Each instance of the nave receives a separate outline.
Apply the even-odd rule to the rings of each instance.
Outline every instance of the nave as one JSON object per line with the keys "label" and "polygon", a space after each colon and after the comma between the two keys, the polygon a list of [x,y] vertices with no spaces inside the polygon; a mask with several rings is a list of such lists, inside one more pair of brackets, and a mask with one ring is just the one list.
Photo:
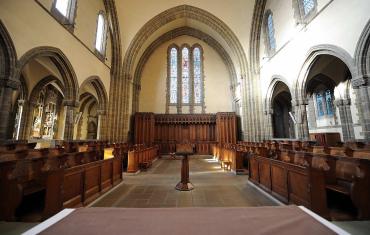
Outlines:
{"label": "nave", "polygon": [[93,207],[119,207],[148,208],[171,207],[241,207],[264,206],[274,206],[279,204],[263,194],[251,184],[246,183],[248,179],[247,175],[236,175],[229,171],[222,170],[219,163],[210,156],[192,156],[190,162],[190,179],[195,188],[191,191],[180,191],[174,190],[176,184],[180,179],[181,160],[178,157],[176,160],[166,157],[157,160],[150,169],[137,175],[124,175],[124,181],[105,196],[91,205]]}

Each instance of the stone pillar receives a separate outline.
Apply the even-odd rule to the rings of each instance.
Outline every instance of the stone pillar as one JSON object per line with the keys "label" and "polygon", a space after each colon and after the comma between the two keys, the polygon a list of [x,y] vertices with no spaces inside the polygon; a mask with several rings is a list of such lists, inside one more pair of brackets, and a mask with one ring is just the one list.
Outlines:
{"label": "stone pillar", "polygon": [[356,92],[357,100],[360,116],[362,127],[362,132],[365,141],[370,141],[370,98],[369,91],[370,87],[368,86],[369,82],[368,78],[361,77],[356,79],[352,79],[352,85]]}
{"label": "stone pillar", "polygon": [[139,84],[133,83],[133,98],[132,113],[134,113],[139,111],[139,98],[141,89],[141,85]]}
{"label": "stone pillar", "polygon": [[310,128],[315,129],[316,129],[317,125],[316,120],[316,112],[314,103],[314,99],[311,97],[308,101],[308,123]]}
{"label": "stone pillar", "polygon": [[17,112],[18,118],[16,125],[17,123],[17,129],[15,130],[15,134],[14,138],[17,140],[19,140],[20,135],[21,131],[21,124],[23,121],[23,117],[25,100],[18,100],[18,107]]}
{"label": "stone pillar", "polygon": [[297,139],[304,140],[308,140],[309,138],[309,132],[308,125],[306,108],[307,104],[307,100],[292,100],[292,107],[294,111],[296,124],[296,135]]}
{"label": "stone pillar", "polygon": [[79,106],[78,105],[76,101],[71,101],[65,100],[67,101],[63,101],[64,108],[65,112],[65,117],[64,136],[63,134],[64,140],[71,140],[73,139],[74,127],[75,112],[75,108]]}
{"label": "stone pillar", "polygon": [[30,103],[26,100],[22,100],[22,115],[20,115],[19,132],[18,139],[21,140],[27,140],[28,138],[29,137],[25,135],[28,117],[30,107]]}
{"label": "stone pillar", "polygon": [[33,125],[33,116],[34,110],[37,105],[37,103],[29,101],[27,106],[26,104],[24,107],[28,107],[24,109],[24,120],[22,123],[21,135],[21,139],[26,140],[28,140],[31,136],[31,132]]}
{"label": "stone pillar", "polygon": [[350,99],[335,99],[334,103],[338,109],[339,113],[339,117],[341,121],[341,124],[343,136],[343,140],[345,141],[349,141],[354,139],[354,131],[351,113],[350,106]]}
{"label": "stone pillar", "polygon": [[11,138],[11,128],[9,127],[9,123],[12,105],[12,96],[13,90],[17,89],[18,85],[18,83],[12,80],[6,80],[0,79],[0,140],[5,140]]}
{"label": "stone pillar", "polygon": [[105,126],[106,120],[106,114],[105,110],[97,110],[98,120],[97,135],[97,139],[100,140],[105,140],[106,138],[106,124]]}
{"label": "stone pillar", "polygon": [[272,139],[273,137],[273,109],[267,109],[269,110],[265,110],[265,129],[265,139],[268,140]]}

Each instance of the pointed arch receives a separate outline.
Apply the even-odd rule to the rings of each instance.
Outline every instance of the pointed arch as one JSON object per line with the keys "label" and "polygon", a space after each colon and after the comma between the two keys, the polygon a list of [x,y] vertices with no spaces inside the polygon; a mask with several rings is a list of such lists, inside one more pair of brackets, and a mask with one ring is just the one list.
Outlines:
{"label": "pointed arch", "polygon": [[91,76],[88,78],[81,84],[80,89],[80,90],[86,85],[90,83],[91,83],[97,93],[98,99],[99,109],[103,111],[104,109],[104,112],[107,111],[108,101],[108,97],[106,89],[103,83],[99,77],[97,76]]}
{"label": "pointed arch", "polygon": [[64,97],[66,102],[70,102],[71,106],[76,106],[78,99],[78,90],[79,90],[77,78],[74,70],[70,62],[63,52],[59,49],[54,47],[50,47],[44,46],[46,47],[37,47],[30,50],[23,55],[20,59],[17,64],[17,70],[15,74],[15,79],[19,81],[20,75],[21,77],[22,70],[27,63],[34,59],[38,57],[45,57],[50,58],[55,65],[58,69],[62,77],[64,88]]}
{"label": "pointed arch", "polygon": [[16,88],[19,84],[19,82],[15,80],[14,79],[14,74],[16,66],[17,58],[17,54],[12,40],[9,33],[6,28],[2,21],[0,19],[0,81],[6,81],[12,88]]}
{"label": "pointed arch", "polygon": [[294,86],[294,96],[297,101],[304,101],[307,96],[306,91],[308,75],[318,56],[323,55],[330,55],[335,57],[341,60],[348,68],[351,74],[352,78],[356,76],[357,72],[356,71],[355,61],[348,52],[341,48],[337,46],[328,44],[324,44],[322,45],[318,45],[311,48],[308,52],[305,61],[301,67],[298,77]]}
{"label": "pointed arch", "polygon": [[366,78],[370,78],[370,20],[369,20],[366,25],[357,43],[357,44],[355,52],[355,60],[357,68],[358,75],[361,79],[362,80],[358,82],[364,82],[362,78],[362,77]]}

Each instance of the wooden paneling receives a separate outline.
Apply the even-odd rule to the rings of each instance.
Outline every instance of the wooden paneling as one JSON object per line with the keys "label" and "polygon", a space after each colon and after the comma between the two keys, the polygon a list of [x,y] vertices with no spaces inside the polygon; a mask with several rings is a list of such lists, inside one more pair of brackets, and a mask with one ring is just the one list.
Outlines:
{"label": "wooden paneling", "polygon": [[135,123],[133,132],[135,133],[135,144],[145,144],[149,146],[154,144],[159,146],[159,150],[161,154],[166,154],[175,152],[175,143],[189,142],[196,145],[196,154],[211,154],[212,150],[212,145],[216,143],[216,140],[222,143],[236,143],[237,139],[236,113],[200,114],[164,114],[142,113],[135,113]]}

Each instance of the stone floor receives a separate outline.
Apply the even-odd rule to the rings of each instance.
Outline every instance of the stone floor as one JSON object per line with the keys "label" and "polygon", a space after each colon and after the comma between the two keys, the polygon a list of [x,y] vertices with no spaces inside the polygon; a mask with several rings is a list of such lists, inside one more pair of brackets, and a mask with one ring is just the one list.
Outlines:
{"label": "stone floor", "polygon": [[147,208],[170,207],[238,207],[261,206],[273,206],[279,204],[263,194],[254,187],[248,184],[247,175],[236,175],[229,171],[223,171],[218,163],[209,158],[195,157],[190,160],[190,180],[196,189],[187,192],[175,190],[175,186],[180,180],[180,176],[181,160],[175,160],[168,158],[163,158],[155,162],[149,170],[133,176],[124,176],[124,182],[104,197],[90,206],[97,207],[124,207]]}

